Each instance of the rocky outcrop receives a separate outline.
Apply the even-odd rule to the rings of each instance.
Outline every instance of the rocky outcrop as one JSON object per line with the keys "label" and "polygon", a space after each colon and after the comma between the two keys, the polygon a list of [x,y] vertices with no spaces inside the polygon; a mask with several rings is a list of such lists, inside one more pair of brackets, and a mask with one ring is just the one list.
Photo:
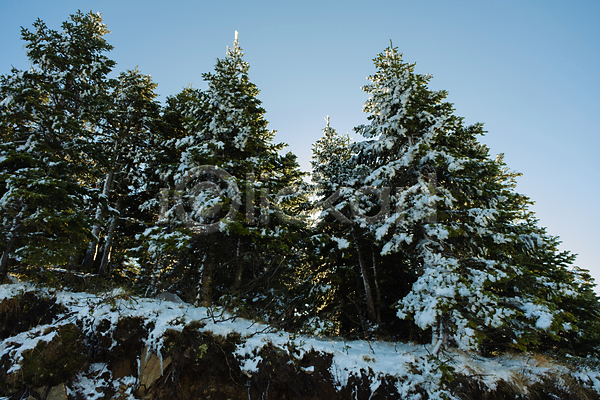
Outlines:
{"label": "rocky outcrop", "polygon": [[169,356],[165,358],[160,357],[152,352],[147,345],[143,350],[141,355],[138,379],[139,385],[138,393],[143,396],[152,385],[162,376],[164,372],[171,363],[171,357]]}
{"label": "rocky outcrop", "polygon": [[[350,345],[331,350],[319,340],[306,337],[281,339],[288,333],[276,332],[261,336],[261,332],[243,334],[222,328],[222,323],[235,323],[226,316],[216,322],[217,314],[202,314],[188,306],[147,303],[142,313],[132,298],[109,296],[79,302],[71,310],[56,316],[51,324],[41,324],[27,315],[27,322],[12,329],[9,323],[17,312],[23,314],[35,309],[35,295],[27,294],[0,304],[0,326],[9,338],[0,341],[0,398],[9,400],[152,399],[241,399],[372,400],[416,398],[444,398],[433,391],[441,388],[453,400],[472,399],[482,400],[544,398],[571,400],[600,400],[593,387],[600,384],[597,364],[590,364],[587,375],[572,373],[567,367],[548,361],[543,374],[532,369],[494,381],[494,386],[486,385],[477,369],[461,374],[451,366],[431,357],[413,355],[420,347],[404,344],[410,351],[380,351],[391,344],[371,342],[364,348],[368,353],[357,352],[362,358],[352,359],[353,350]],[[387,372],[395,368],[373,371],[377,361],[388,365],[409,353],[415,361],[394,375]],[[43,309],[61,309],[51,301]],[[437,387],[433,387],[431,378],[439,372]],[[487,361],[479,356],[475,362],[481,365]],[[78,310],[89,305],[90,309],[86,314]],[[247,327],[250,322],[245,320],[239,327]],[[456,353],[464,359],[470,355]],[[310,346],[303,340],[314,340]],[[522,366],[529,368],[529,360]]]}

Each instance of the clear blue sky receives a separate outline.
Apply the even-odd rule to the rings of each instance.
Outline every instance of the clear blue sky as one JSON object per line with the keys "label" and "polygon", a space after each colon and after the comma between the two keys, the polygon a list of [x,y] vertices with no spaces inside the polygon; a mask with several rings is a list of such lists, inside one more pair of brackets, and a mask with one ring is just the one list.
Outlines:
{"label": "clear blue sky", "polygon": [[20,40],[20,26],[29,27],[39,17],[54,29],[76,10],[100,12],[112,33],[106,37],[115,48],[111,56],[117,63],[116,71],[138,67],[143,73],[152,75],[162,99],[191,84],[203,88],[201,73],[211,71],[217,57],[224,57],[226,46],[232,43],[235,29],[240,32],[240,43],[251,66],[250,78],[259,88],[271,129],[278,130],[277,139],[287,143],[308,171],[312,143],[320,137],[325,115],[330,115],[333,128],[352,134],[352,127],[367,121],[361,107],[367,98],[360,88],[374,69],[372,59],[392,41],[410,62],[417,62],[417,72],[433,74],[432,89],[446,89],[457,111],[468,123],[483,122],[489,132],[483,140],[491,149],[492,154],[505,153],[508,167],[524,174],[518,181],[518,191],[533,198],[540,224],[563,240],[563,248],[578,254],[577,265],[590,270],[600,284],[599,215],[598,211],[600,158],[600,96],[600,2],[596,0],[554,1],[402,1],[307,1],[297,2],[225,1],[177,1],[161,2],[148,0],[76,1],[3,1],[0,7],[0,73],[8,73],[11,65],[21,68],[29,67]]}

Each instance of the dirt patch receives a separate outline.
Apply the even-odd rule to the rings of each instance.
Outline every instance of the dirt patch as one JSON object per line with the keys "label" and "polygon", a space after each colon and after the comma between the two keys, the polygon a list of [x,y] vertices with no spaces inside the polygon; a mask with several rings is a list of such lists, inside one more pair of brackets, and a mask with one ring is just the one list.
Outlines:
{"label": "dirt patch", "polygon": [[5,339],[22,332],[27,331],[36,326],[44,324],[50,324],[57,316],[65,311],[64,307],[56,302],[54,298],[48,297],[42,297],[33,292],[27,292],[8,299],[4,299],[0,304],[0,339]]}

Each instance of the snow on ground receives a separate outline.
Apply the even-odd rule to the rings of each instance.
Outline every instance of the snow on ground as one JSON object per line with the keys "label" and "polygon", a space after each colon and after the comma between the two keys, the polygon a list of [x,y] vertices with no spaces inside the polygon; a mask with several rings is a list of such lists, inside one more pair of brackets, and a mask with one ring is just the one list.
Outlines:
{"label": "snow on ground", "polygon": [[9,374],[18,371],[20,368],[20,363],[23,359],[22,355],[25,351],[34,349],[40,341],[49,342],[57,335],[56,330],[43,335],[43,332],[54,326],[49,324],[38,326],[29,331],[21,333],[7,339],[0,344],[0,358],[6,354],[11,352],[11,356],[14,361],[11,367],[6,373]]}
{"label": "snow on ground", "polygon": [[[59,291],[43,288],[36,288],[26,283],[0,284],[0,301],[30,290],[34,290],[55,296],[57,302],[65,306],[68,311],[58,323],[65,324],[78,320],[84,323],[84,334],[92,333],[103,320],[109,320],[113,329],[121,317],[141,317],[150,328],[146,343],[160,358],[164,333],[169,329],[180,331],[192,321],[202,321],[205,325],[198,330],[224,336],[237,331],[245,341],[237,347],[236,356],[240,359],[242,368],[248,374],[254,373],[261,358],[255,355],[265,344],[270,343],[283,350],[293,348],[301,352],[298,358],[312,350],[334,355],[330,372],[340,387],[345,386],[351,374],[360,375],[361,370],[367,371],[371,370],[374,376],[388,375],[403,378],[398,385],[401,393],[409,394],[419,385],[433,385],[441,379],[440,364],[431,361],[429,346],[407,343],[356,341],[348,341],[344,339],[293,335],[282,331],[275,331],[267,325],[235,317],[221,310],[147,298],[131,297],[119,289],[100,295]],[[449,350],[440,358],[458,373],[477,377],[492,390],[498,381],[533,383],[550,374],[567,373],[566,367],[557,365],[546,359],[539,361],[527,355],[504,355],[493,358],[486,358],[457,350]],[[17,363],[12,367],[18,369],[18,360],[24,350],[34,348],[39,341],[49,341],[57,333],[42,334],[50,325],[43,325],[5,340],[0,345],[0,357],[8,352]],[[583,369],[571,371],[574,376],[600,393],[600,372]],[[78,384],[83,391],[92,384],[81,377]],[[371,389],[375,390],[379,383],[375,381]],[[417,368],[418,374],[410,373],[411,369]],[[430,395],[435,393],[436,388],[431,386]]]}

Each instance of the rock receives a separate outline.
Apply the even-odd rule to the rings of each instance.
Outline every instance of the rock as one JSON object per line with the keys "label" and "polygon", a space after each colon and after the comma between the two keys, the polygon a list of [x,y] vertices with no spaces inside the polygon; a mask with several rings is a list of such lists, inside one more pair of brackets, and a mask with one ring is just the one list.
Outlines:
{"label": "rock", "polygon": [[[112,397],[112,399],[117,400],[127,400],[133,398],[133,394],[131,393],[135,390],[137,380],[132,377],[128,377],[121,383],[117,392],[115,396]],[[139,398],[141,399],[148,396],[143,396]]]}
{"label": "rock", "polygon": [[[38,388],[33,390],[43,399],[50,400],[68,400],[68,397],[66,387],[64,383],[58,385],[51,388],[46,392],[46,388]],[[29,397],[33,398],[32,396]]]}
{"label": "rock", "polygon": [[143,349],[140,361],[139,376],[140,391],[144,393],[155,381],[161,377],[164,371],[171,363],[171,358],[169,357],[162,360],[162,369],[161,366],[161,362],[160,358],[149,350],[148,345]]}
{"label": "rock", "polygon": [[58,385],[51,388],[48,393],[46,397],[46,400],[68,400],[68,397],[66,387],[64,383]]}
{"label": "rock", "polygon": [[155,299],[172,302],[181,304],[185,304],[185,303],[180,297],[175,294],[174,294],[167,292],[160,292],[155,298]]}

